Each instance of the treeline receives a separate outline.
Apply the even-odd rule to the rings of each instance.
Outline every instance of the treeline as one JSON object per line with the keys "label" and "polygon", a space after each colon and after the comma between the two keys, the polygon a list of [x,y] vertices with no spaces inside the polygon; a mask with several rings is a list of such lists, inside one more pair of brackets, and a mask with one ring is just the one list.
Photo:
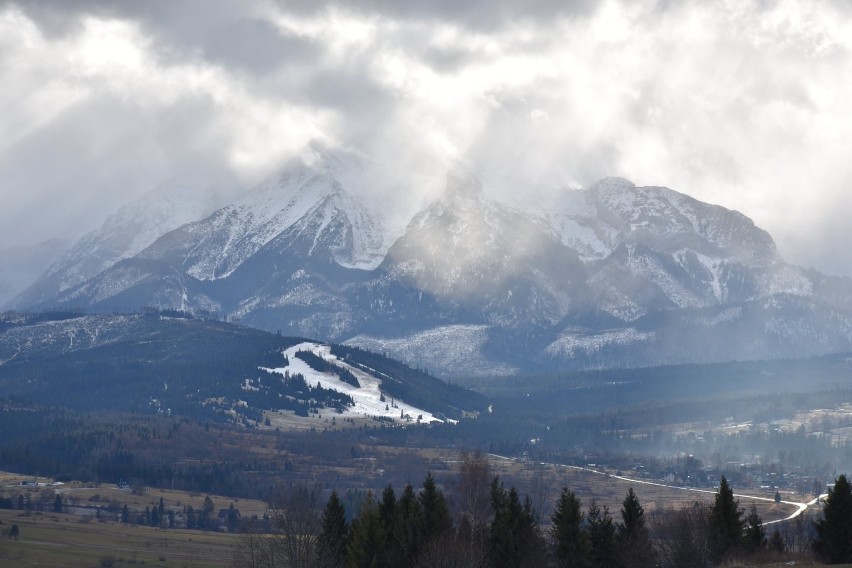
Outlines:
{"label": "treeline", "polygon": [[411,405],[431,412],[435,415],[458,419],[464,415],[464,411],[484,411],[487,406],[486,398],[478,393],[440,380],[419,369],[415,369],[385,356],[355,347],[335,344],[331,346],[331,353],[351,365],[371,374],[378,375],[382,382],[382,391],[395,399],[402,400]]}
{"label": "treeline", "polygon": [[334,374],[338,376],[341,381],[357,388],[361,386],[357,378],[353,373],[341,366],[335,364],[317,355],[313,352],[308,350],[300,350],[296,352],[296,356],[303,361],[316,371]]}
{"label": "treeline", "polygon": [[265,498],[274,484],[273,477],[288,474],[294,466],[284,453],[267,451],[281,440],[273,433],[245,432],[234,426],[218,424],[202,424],[190,420],[108,414],[95,416],[80,416],[60,409],[14,408],[0,403],[0,430],[5,434],[0,440],[0,470],[52,477],[59,481],[79,480],[117,483],[121,480],[137,480],[141,485],[215,494],[256,498]]}
{"label": "treeline", "polygon": [[378,496],[368,493],[351,522],[347,521],[347,510],[335,491],[323,506],[319,487],[293,486],[276,492],[269,502],[270,515],[265,524],[257,522],[242,536],[231,563],[235,567],[268,568],[281,566],[372,568],[413,567],[464,567],[499,568],[542,567],[621,568],[715,566],[748,558],[783,558],[786,546],[777,530],[769,540],[754,507],[746,517],[723,476],[713,506],[696,504],[647,518],[638,497],[631,488],[625,496],[617,522],[607,509],[592,501],[585,510],[573,491],[563,488],[549,519],[540,519],[529,497],[522,497],[514,487],[506,488],[498,477],[492,476],[487,460],[480,454],[464,454],[451,500],[428,473],[418,491],[408,484],[399,493],[390,485]]}
{"label": "treeline", "polygon": [[242,406],[225,403],[230,408],[255,422],[262,422],[263,410],[293,410],[297,416],[307,416],[311,412],[318,412],[325,408],[329,408],[341,413],[348,407],[354,406],[354,399],[349,395],[330,389],[322,387],[320,383],[313,386],[309,385],[303,375],[297,373],[291,374],[287,371],[283,374],[276,372],[259,371],[255,379],[246,379],[240,399],[248,404]]}

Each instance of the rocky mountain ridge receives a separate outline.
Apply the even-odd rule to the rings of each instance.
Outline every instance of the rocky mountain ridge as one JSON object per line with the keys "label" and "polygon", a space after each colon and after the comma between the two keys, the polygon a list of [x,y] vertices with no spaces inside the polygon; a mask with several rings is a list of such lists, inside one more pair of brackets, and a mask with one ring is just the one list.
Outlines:
{"label": "rocky mountain ridge", "polygon": [[445,376],[515,372],[520,369],[570,369],[805,356],[852,349],[852,280],[828,277],[784,263],[771,237],[741,213],[701,202],[664,187],[638,187],[620,178],[604,179],[588,189],[543,192],[525,205],[491,195],[473,174],[457,166],[448,173],[443,193],[412,217],[403,231],[388,222],[386,213],[367,203],[353,169],[366,167],[356,159],[321,158],[313,162],[295,161],[274,177],[206,217],[170,229],[138,251],[46,300],[31,301],[26,307],[73,306],[95,311],[132,310],[142,306],[210,311],[264,329],[341,342],[377,350]]}

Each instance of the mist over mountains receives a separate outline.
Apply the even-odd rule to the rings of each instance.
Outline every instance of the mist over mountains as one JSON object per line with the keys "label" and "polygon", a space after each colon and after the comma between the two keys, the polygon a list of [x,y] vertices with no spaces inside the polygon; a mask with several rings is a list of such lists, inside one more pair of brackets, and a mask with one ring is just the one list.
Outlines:
{"label": "mist over mountains", "polygon": [[384,353],[446,377],[513,373],[519,371],[643,366],[678,363],[809,356],[852,349],[852,279],[830,277],[785,263],[770,236],[744,215],[662,187],[638,187],[621,178],[604,179],[589,188],[541,191],[520,187],[496,195],[470,171],[456,166],[445,175],[439,195],[430,203],[371,200],[370,180],[381,179],[382,167],[351,154],[318,150],[311,160],[295,160],[270,179],[218,208],[191,190],[156,191],[107,219],[102,228],[85,236],[7,305],[16,309],[81,308],[97,312],[130,311],[145,306],[214,312],[232,321],[285,334],[331,340]]}

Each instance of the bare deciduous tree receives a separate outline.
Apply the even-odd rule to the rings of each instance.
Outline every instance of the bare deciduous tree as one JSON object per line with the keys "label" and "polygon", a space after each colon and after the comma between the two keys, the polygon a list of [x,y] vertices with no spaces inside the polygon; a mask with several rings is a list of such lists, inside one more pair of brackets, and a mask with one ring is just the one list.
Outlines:
{"label": "bare deciduous tree", "polygon": [[269,500],[269,514],[272,527],[272,534],[260,534],[255,531],[249,531],[242,535],[234,553],[231,564],[232,568],[313,568],[320,564],[321,556],[317,542],[322,522],[322,511],[321,488],[317,486],[296,485],[291,487],[279,489]]}
{"label": "bare deciduous tree", "polygon": [[700,503],[696,502],[673,511],[663,511],[654,515],[651,524],[653,539],[656,545],[659,566],[666,568],[702,568],[714,566],[711,543],[711,533],[709,527],[709,509]]}
{"label": "bare deciduous tree", "polygon": [[460,531],[453,531],[430,541],[421,552],[416,564],[416,568],[482,568],[486,566],[486,556],[483,548],[470,541],[470,535]]}
{"label": "bare deciduous tree", "polygon": [[492,514],[490,493],[493,476],[487,457],[479,450],[472,453],[462,452],[458,478],[459,514],[466,518],[471,528],[474,533],[480,532],[489,522]]}
{"label": "bare deciduous tree", "polygon": [[260,528],[255,523],[251,523],[248,527],[246,532],[240,537],[233,554],[232,559],[230,564],[231,568],[273,568],[274,562],[271,554],[270,539],[267,535],[261,533]]}
{"label": "bare deciduous tree", "polygon": [[272,539],[275,557],[283,559],[283,566],[290,568],[311,568],[317,563],[318,555],[317,539],[321,529],[322,515],[321,489],[317,486],[296,485],[288,489],[277,491],[270,501],[270,517],[277,538]]}

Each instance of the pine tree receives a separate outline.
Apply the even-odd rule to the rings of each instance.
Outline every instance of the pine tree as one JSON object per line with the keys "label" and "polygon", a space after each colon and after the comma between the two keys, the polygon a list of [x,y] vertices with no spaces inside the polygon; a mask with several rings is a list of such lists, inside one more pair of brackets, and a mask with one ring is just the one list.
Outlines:
{"label": "pine tree", "polygon": [[629,489],[622,504],[621,512],[622,522],[616,526],[616,533],[618,564],[625,567],[634,568],[650,567],[656,565],[647,529],[645,523],[644,510],[632,488]]}
{"label": "pine tree", "polygon": [[753,553],[764,548],[766,544],[766,533],[761,519],[757,512],[756,506],[752,504],[750,511],[745,521],[746,525],[743,538],[743,545],[748,553]]}
{"label": "pine tree", "polygon": [[346,543],[349,532],[349,526],[346,520],[345,509],[340,501],[336,492],[333,491],[326,505],[323,516],[321,529],[318,539],[318,543],[321,559],[321,566],[329,568],[336,568],[343,565],[346,551]]}
{"label": "pine tree", "polygon": [[408,483],[396,504],[395,516],[393,526],[393,532],[390,538],[388,560],[390,566],[412,566],[423,545],[420,524],[421,515],[420,504],[412,486]]}
{"label": "pine tree", "polygon": [[591,553],[592,566],[599,568],[609,568],[617,566],[616,530],[607,507],[600,508],[594,499],[589,506],[587,514],[587,530]]}
{"label": "pine tree", "polygon": [[542,562],[541,554],[542,544],[536,521],[536,516],[528,497],[522,506],[518,493],[514,487],[507,492],[496,476],[491,484],[491,494],[493,517],[489,530],[487,555],[491,565],[495,568],[514,568],[526,566],[540,566]]}
{"label": "pine tree", "polygon": [[384,568],[383,558],[386,545],[386,537],[380,513],[371,493],[368,493],[357,518],[352,521],[350,538],[346,548],[346,566],[350,568]]}
{"label": "pine tree", "polygon": [[227,518],[227,526],[228,532],[235,532],[237,529],[239,521],[239,517],[236,510],[233,502],[231,502],[228,509]]}
{"label": "pine tree", "polygon": [[769,540],[768,549],[782,555],[786,552],[786,546],[784,541],[779,531],[776,529]]}
{"label": "pine tree", "polygon": [[446,534],[452,530],[452,521],[446,499],[442,491],[438,490],[431,472],[429,472],[424,480],[422,490],[418,498],[420,510],[420,535],[424,543]]}
{"label": "pine tree", "polygon": [[644,510],[631,486],[622,504],[621,514],[623,521],[618,524],[617,531],[618,538],[623,541],[643,538],[648,534],[645,525]]}
{"label": "pine tree", "polygon": [[852,489],[845,475],[841,475],[836,479],[834,488],[829,490],[823,509],[823,516],[814,523],[817,535],[813,543],[814,551],[828,564],[852,563]]}
{"label": "pine tree", "polygon": [[207,530],[213,527],[213,513],[215,509],[215,505],[210,497],[206,496],[204,500],[202,510],[198,517],[198,524],[200,529]]}
{"label": "pine tree", "polygon": [[743,510],[739,508],[739,501],[734,499],[733,492],[724,474],[720,482],[719,491],[715,494],[714,504],[711,508],[709,520],[709,526],[713,548],[713,553],[717,560],[721,560],[742,544],[745,523],[743,516]]}
{"label": "pine tree", "polygon": [[582,528],[584,516],[581,510],[581,503],[574,493],[566,488],[563,488],[552,516],[551,538],[556,565],[561,568],[586,567],[591,566],[591,549],[587,534]]}
{"label": "pine tree", "polygon": [[379,505],[379,510],[385,532],[387,535],[391,535],[393,531],[396,503],[395,493],[392,486],[389,484],[384,490],[382,494],[382,499]]}

